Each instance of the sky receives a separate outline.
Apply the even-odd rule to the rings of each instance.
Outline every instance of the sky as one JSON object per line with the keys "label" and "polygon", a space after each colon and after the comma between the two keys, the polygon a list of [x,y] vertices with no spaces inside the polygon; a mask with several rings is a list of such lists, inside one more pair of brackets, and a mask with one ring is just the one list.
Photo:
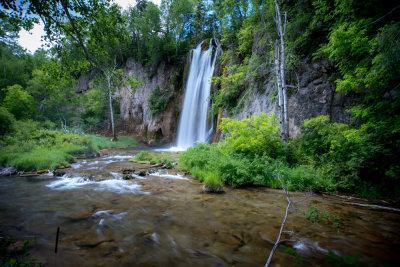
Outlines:
{"label": "sky", "polygon": [[[41,40],[41,36],[45,35],[43,22],[39,23],[41,24],[36,24],[32,30],[31,31],[21,30],[19,33],[19,44],[23,47],[25,48],[32,53],[33,53],[38,49],[40,48],[42,43]],[[123,9],[127,9],[131,4],[131,6],[135,5],[136,1],[134,0],[114,0],[114,2],[121,6]],[[159,6],[161,2],[161,0],[149,0],[152,2],[158,5]]]}

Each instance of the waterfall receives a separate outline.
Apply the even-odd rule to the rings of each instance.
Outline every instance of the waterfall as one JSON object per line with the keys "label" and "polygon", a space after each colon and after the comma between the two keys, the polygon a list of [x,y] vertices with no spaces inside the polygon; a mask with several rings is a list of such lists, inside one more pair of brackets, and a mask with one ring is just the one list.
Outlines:
{"label": "waterfall", "polygon": [[176,145],[178,148],[185,149],[192,146],[196,143],[206,142],[212,131],[212,126],[208,125],[207,121],[210,98],[211,80],[214,70],[217,53],[216,52],[212,60],[212,41],[211,39],[208,51],[202,51],[202,42],[192,51],[192,57],[185,92],[178,131]]}

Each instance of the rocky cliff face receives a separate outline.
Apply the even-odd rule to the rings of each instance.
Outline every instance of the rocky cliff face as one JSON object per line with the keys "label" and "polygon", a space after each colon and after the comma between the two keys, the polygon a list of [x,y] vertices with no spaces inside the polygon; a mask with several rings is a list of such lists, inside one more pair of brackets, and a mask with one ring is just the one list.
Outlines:
{"label": "rocky cliff face", "polygon": [[[349,99],[345,99],[341,93],[335,92],[335,86],[333,82],[334,68],[333,64],[328,60],[322,60],[314,62],[305,62],[296,76],[295,82],[291,84],[288,90],[288,100],[289,128],[290,136],[294,137],[300,134],[300,126],[303,124],[304,120],[321,115],[330,115],[333,122],[347,122],[349,119],[349,114],[345,112],[346,108],[350,107]],[[274,73],[267,73],[263,83],[256,86],[250,80],[248,85],[253,84],[253,89],[249,90],[244,98],[243,104],[240,110],[235,116],[238,120],[244,118],[263,112],[270,112],[276,110],[276,86],[273,82],[274,78]]]}
{"label": "rocky cliff face", "polygon": [[[149,144],[172,143],[175,139],[182,99],[183,90],[182,83],[183,68],[167,66],[165,63],[161,63],[153,73],[133,58],[127,60],[124,69],[124,73],[138,78],[142,81],[142,85],[133,91],[129,86],[121,89],[119,92],[120,106],[120,112],[121,116],[118,122],[118,127],[126,132],[137,135],[139,139]],[[152,117],[148,100],[151,92],[155,90],[157,86],[163,91],[173,92],[173,95],[165,111]]]}
{"label": "rocky cliff face", "polygon": [[[116,121],[117,129],[122,133],[134,135],[141,141],[151,144],[173,143],[175,141],[183,98],[185,78],[190,60],[189,55],[186,61],[186,67],[169,66],[162,62],[154,71],[145,67],[133,58],[128,59],[124,67],[124,73],[138,78],[142,81],[142,85],[133,91],[129,86],[121,89],[117,94],[120,104],[120,118]],[[289,127],[291,138],[301,134],[300,126],[304,123],[304,120],[321,115],[330,115],[333,122],[349,122],[349,114],[344,111],[351,106],[350,99],[335,91],[334,78],[335,72],[333,64],[328,60],[313,61],[303,62],[301,69],[291,77],[288,97]],[[263,112],[276,111],[276,89],[274,73],[266,68],[260,67],[260,74],[262,78],[254,79],[250,75],[246,82],[246,90],[239,101],[240,105],[235,114],[231,114],[227,111],[222,111],[218,114],[217,125],[222,117],[233,117],[241,119]],[[173,94],[165,110],[152,117],[149,105],[149,98],[151,94],[158,86],[162,92],[172,92]],[[94,74],[91,73],[80,78],[76,88],[77,93],[87,91]],[[215,69],[214,76],[221,75],[221,66],[218,60]],[[257,54],[262,52],[262,47],[257,46],[252,53]],[[219,135],[217,126],[217,133],[214,140],[218,140]],[[213,85],[212,90],[218,90],[217,86]]]}

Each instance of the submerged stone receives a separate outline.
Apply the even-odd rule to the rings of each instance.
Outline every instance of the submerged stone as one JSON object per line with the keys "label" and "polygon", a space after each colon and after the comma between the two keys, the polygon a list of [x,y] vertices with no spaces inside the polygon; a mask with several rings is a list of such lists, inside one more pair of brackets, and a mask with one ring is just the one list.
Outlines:
{"label": "submerged stone", "polygon": [[220,187],[211,187],[203,186],[203,192],[208,193],[223,193],[224,191],[222,186]]}
{"label": "submerged stone", "polygon": [[138,174],[140,176],[146,176],[147,174],[147,172],[143,170],[141,171],[139,171]]}
{"label": "submerged stone", "polygon": [[55,170],[53,173],[54,176],[62,176],[66,174],[66,172],[61,170]]}
{"label": "submerged stone", "polygon": [[124,175],[123,178],[124,180],[128,180],[133,179],[135,178],[130,174],[126,174],[128,175]]}
{"label": "submerged stone", "polygon": [[135,169],[122,169],[121,172],[126,175],[127,174],[131,174],[135,172]]}

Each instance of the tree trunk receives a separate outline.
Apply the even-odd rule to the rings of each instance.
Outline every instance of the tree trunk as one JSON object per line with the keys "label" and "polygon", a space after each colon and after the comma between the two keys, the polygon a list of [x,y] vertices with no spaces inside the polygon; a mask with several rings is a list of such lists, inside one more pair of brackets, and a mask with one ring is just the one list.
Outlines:
{"label": "tree trunk", "polygon": [[284,22],[282,22],[282,17],[277,0],[274,0],[276,9],[276,22],[278,34],[280,38],[280,48],[279,47],[279,41],[276,39],[275,48],[275,70],[277,79],[278,93],[278,112],[281,140],[286,143],[289,139],[289,121],[288,117],[287,88],[285,81],[285,47],[284,38],[286,29],[287,21],[287,16],[285,12],[284,17]]}
{"label": "tree trunk", "polygon": [[112,99],[111,82],[111,78],[109,75],[105,78],[107,78],[107,82],[109,98],[109,102],[110,116],[112,131],[113,139],[112,137],[111,141],[116,141],[118,140],[115,132],[114,119],[112,105]]}
{"label": "tree trunk", "polygon": [[278,40],[276,40],[275,45],[275,63],[274,61],[275,69],[276,79],[278,91],[278,110],[277,114],[279,122],[279,130],[281,138],[281,140],[284,140],[284,135],[283,137],[284,129],[284,116],[283,97],[283,93],[281,79],[280,67],[279,60],[280,62],[279,44]]}

